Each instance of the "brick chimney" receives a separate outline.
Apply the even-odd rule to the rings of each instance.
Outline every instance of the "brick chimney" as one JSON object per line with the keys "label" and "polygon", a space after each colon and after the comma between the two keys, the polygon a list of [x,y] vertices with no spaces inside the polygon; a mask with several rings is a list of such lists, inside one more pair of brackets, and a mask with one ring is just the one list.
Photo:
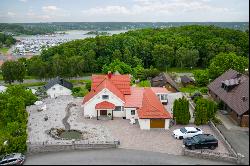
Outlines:
{"label": "brick chimney", "polygon": [[112,72],[110,70],[108,73],[108,79],[111,79],[112,77]]}

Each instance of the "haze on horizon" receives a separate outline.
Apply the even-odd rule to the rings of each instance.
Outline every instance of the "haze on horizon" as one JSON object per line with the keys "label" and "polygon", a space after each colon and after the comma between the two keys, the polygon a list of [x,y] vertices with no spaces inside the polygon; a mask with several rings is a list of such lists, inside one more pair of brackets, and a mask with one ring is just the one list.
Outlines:
{"label": "haze on horizon", "polygon": [[102,0],[104,1],[96,0],[44,0],[0,0],[0,23],[14,23],[59,22],[249,22],[249,0],[124,0]]}

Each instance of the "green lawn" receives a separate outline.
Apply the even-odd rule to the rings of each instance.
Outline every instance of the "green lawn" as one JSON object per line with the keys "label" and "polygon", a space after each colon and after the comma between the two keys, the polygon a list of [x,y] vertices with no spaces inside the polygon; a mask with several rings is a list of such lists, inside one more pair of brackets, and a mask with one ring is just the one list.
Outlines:
{"label": "green lawn", "polygon": [[7,54],[7,53],[9,49],[10,48],[3,47],[1,49],[0,47],[0,52],[3,54]]}
{"label": "green lawn", "polygon": [[202,68],[191,68],[193,69],[189,68],[168,68],[167,71],[168,72],[185,73],[191,73],[196,70],[200,69]]}
{"label": "green lawn", "polygon": [[200,87],[192,86],[188,86],[186,87],[182,87],[181,86],[180,91],[184,93],[188,93],[193,94],[195,92],[201,92],[203,94],[207,94],[207,89],[208,91],[207,87]]}

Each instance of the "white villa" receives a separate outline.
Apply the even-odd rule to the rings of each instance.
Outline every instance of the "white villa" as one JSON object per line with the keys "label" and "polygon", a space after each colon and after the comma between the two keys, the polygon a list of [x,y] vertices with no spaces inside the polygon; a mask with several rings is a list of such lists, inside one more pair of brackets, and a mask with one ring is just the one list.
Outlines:
{"label": "white villa", "polygon": [[134,119],[138,120],[141,130],[149,130],[155,128],[169,129],[169,123],[173,116],[166,109],[166,107],[161,103],[167,103],[167,96],[169,92],[166,88],[156,87],[147,88],[135,87],[130,86],[130,75],[115,75],[109,74],[107,75],[93,75],[92,80],[91,91],[85,96],[83,101],[84,115],[86,117],[95,117],[98,121],[103,117],[109,117],[111,120],[115,117],[126,119]]}

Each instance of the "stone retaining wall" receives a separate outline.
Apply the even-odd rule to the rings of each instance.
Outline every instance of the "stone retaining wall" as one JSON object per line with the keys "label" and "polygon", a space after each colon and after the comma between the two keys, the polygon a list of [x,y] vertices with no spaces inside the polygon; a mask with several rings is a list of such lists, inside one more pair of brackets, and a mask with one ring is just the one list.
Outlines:
{"label": "stone retaining wall", "polygon": [[223,153],[214,152],[207,150],[190,150],[184,147],[183,147],[182,151],[183,155],[187,156],[200,158],[212,160],[218,160],[223,161],[230,162],[238,164],[243,164],[244,162],[244,156],[240,155],[235,156],[231,154]]}
{"label": "stone retaining wall", "polygon": [[92,144],[85,143],[81,143],[73,142],[71,143],[67,143],[69,144],[64,143],[58,144],[46,144],[42,143],[32,144],[28,144],[28,148],[27,153],[30,154],[48,152],[53,152],[66,151],[79,150],[96,149],[114,148],[118,148],[117,147],[119,143],[118,142],[106,143],[90,143]]}

